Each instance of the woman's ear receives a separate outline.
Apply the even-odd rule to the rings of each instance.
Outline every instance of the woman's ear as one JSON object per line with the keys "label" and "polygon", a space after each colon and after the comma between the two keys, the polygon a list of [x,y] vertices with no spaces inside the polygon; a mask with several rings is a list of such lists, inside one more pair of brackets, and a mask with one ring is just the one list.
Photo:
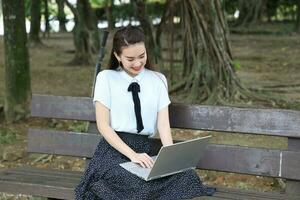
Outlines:
{"label": "woman's ear", "polygon": [[118,53],[114,52],[114,55],[119,62],[121,61],[121,58],[116,54]]}

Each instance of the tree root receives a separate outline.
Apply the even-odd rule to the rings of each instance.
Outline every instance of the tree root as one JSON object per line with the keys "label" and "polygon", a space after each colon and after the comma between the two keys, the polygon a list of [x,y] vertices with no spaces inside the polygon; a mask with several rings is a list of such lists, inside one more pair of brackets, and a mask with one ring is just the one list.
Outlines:
{"label": "tree root", "polygon": [[42,155],[34,160],[34,161],[31,162],[31,164],[35,164],[41,161],[42,163],[51,162],[53,158],[53,155],[43,154],[45,155]]}
{"label": "tree root", "polygon": [[252,91],[266,92],[281,93],[286,93],[293,92],[297,93],[295,92],[300,92],[300,88],[285,88],[281,89],[277,88],[248,88]]}
{"label": "tree root", "polygon": [[46,48],[47,48],[47,44],[46,46],[43,42],[39,41],[41,42],[32,41],[29,41],[29,48],[41,49]]}
{"label": "tree root", "polygon": [[[275,107],[289,109],[300,109],[300,102],[298,101],[289,100],[285,98],[280,95],[269,90],[268,91],[258,90],[253,90],[253,88],[248,88],[243,85],[238,85],[234,86],[233,91],[230,97],[226,96],[224,92],[221,88],[210,91],[205,87],[199,85],[197,92],[191,92],[184,98],[184,102],[201,104],[214,105],[236,106],[241,107],[257,107],[258,104],[267,107]],[[170,91],[170,94],[177,92],[187,92],[183,88],[188,84],[191,91],[191,86],[186,78],[173,87]]]}
{"label": "tree root", "polygon": [[88,58],[86,59],[74,57],[71,61],[67,63],[67,65],[72,66],[77,66],[90,65],[91,63],[91,59]]}

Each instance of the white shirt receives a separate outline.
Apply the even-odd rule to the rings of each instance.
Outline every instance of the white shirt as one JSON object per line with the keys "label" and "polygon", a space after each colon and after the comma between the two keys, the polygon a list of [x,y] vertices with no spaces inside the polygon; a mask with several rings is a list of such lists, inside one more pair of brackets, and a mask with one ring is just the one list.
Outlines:
{"label": "white shirt", "polygon": [[[148,135],[152,136],[156,134],[157,130],[157,117],[158,111],[167,106],[171,103],[168,95],[167,82],[165,76],[161,73],[146,69],[143,69],[139,74],[132,78],[129,74],[122,69],[117,70],[119,71],[111,70],[102,70],[97,76],[94,94],[94,102],[98,101],[108,108],[110,111],[110,125],[115,131],[119,131],[137,134]],[[128,87],[133,82],[137,82],[140,86],[140,92],[138,93],[141,105],[141,113],[144,129],[139,133],[137,133],[137,127],[133,101],[131,92],[128,92]]]}

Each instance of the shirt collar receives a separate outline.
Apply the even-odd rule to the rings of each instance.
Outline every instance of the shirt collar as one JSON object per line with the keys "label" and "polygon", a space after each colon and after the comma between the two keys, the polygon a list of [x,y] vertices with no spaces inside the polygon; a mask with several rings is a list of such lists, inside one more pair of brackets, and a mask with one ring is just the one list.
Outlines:
{"label": "shirt collar", "polygon": [[146,69],[144,68],[141,70],[139,74],[133,77],[128,74],[123,68],[121,68],[117,70],[120,70],[121,76],[125,78],[127,81],[131,83],[132,82],[140,82],[142,78],[144,75]]}

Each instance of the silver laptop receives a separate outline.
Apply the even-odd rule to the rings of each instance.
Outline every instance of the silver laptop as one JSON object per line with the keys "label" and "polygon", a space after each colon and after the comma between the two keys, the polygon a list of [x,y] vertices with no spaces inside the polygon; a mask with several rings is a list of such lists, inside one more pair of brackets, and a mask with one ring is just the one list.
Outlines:
{"label": "silver laptop", "polygon": [[152,158],[155,162],[152,168],[144,168],[140,166],[140,165],[136,163],[130,162],[121,163],[120,166],[132,173],[147,181],[163,177],[191,169],[194,169],[203,155],[206,147],[211,136],[206,136],[198,138],[181,142],[166,146],[163,146],[160,150],[157,156],[153,156]]}

